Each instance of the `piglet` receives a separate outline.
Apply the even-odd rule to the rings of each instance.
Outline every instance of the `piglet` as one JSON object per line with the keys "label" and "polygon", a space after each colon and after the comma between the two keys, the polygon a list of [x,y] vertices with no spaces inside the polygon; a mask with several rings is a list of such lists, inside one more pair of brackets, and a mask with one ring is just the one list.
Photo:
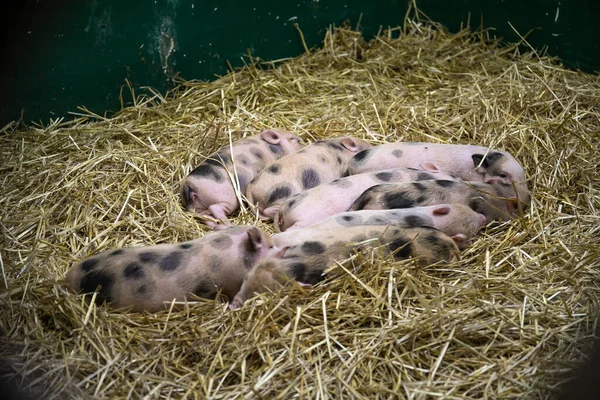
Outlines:
{"label": "piglet", "polygon": [[489,183],[497,183],[510,188],[514,182],[517,189],[519,199],[526,203],[530,203],[530,193],[527,187],[525,174],[523,168],[509,153],[484,147],[471,145],[457,145],[433,143],[405,142],[399,142],[380,145],[359,153],[349,162],[348,174],[356,174],[392,168],[406,167],[430,169],[437,168],[451,173],[465,181],[479,181]]}
{"label": "piglet", "polygon": [[520,203],[515,196],[513,188],[509,186],[505,186],[498,182],[493,183],[452,181],[448,180],[433,180],[435,181],[405,182],[379,185],[368,188],[350,207],[350,211],[366,210],[397,209],[449,203],[465,204],[475,211],[484,215],[488,221],[497,220],[509,220],[519,215],[520,211],[525,204]]}
{"label": "piglet", "polygon": [[344,261],[355,251],[361,251],[383,244],[385,253],[391,253],[396,260],[403,260],[414,256],[419,265],[427,265],[439,262],[450,262],[456,258],[460,258],[459,250],[454,241],[449,237],[435,228],[423,227],[404,229],[386,226],[355,226],[342,229],[337,234],[324,232],[311,239],[285,249],[285,253],[280,257],[266,259],[249,272],[240,290],[230,304],[230,309],[239,309],[252,295],[279,288],[292,279],[304,287],[310,287],[326,278],[325,272],[336,260]]}
{"label": "piglet", "polygon": [[274,247],[271,237],[257,227],[241,225],[205,235],[198,239],[182,243],[109,250],[87,258],[67,273],[66,280],[71,290],[82,293],[90,293],[98,290],[95,301],[99,304],[106,302],[115,308],[129,308],[133,311],[147,311],[154,312],[165,308],[165,302],[182,301],[190,294],[205,298],[214,298],[219,291],[231,300],[239,290],[248,271],[264,258],[277,256],[278,249]]}
{"label": "piglet", "polygon": [[439,205],[386,210],[366,210],[346,212],[330,216],[306,227],[275,234],[272,238],[275,245],[279,248],[289,247],[303,241],[308,240],[326,232],[333,234],[345,228],[357,226],[388,225],[404,229],[419,227],[434,227],[452,238],[461,249],[468,246],[478,230],[486,224],[485,216],[476,212],[467,206],[460,204],[441,204]]}
{"label": "piglet", "polygon": [[400,168],[368,173],[359,174],[337,179],[329,183],[320,185],[292,196],[283,203],[275,215],[274,222],[275,230],[279,232],[301,228],[309,225],[331,215],[347,211],[355,200],[367,189],[378,184],[394,182],[444,179],[449,180],[455,179],[452,175],[435,170],[427,171],[410,168]]}
{"label": "piglet", "polygon": [[248,183],[266,166],[284,156],[295,152],[303,146],[302,140],[297,136],[289,132],[278,129],[268,129],[257,135],[235,141],[232,145],[223,147],[216,153],[210,156],[190,173],[181,184],[181,195],[183,206],[188,210],[209,218],[205,218],[205,223],[210,227],[224,228],[223,224],[219,226],[210,218],[222,220],[238,209],[239,205],[234,186],[238,187],[241,194],[245,193]]}
{"label": "piglet", "polygon": [[295,194],[341,177],[347,169],[348,160],[361,151],[372,146],[364,140],[346,136],[339,138],[318,141],[293,154],[287,155],[263,170],[256,177],[248,186],[246,195],[250,203],[258,206],[259,211],[264,220],[272,219],[285,199]]}

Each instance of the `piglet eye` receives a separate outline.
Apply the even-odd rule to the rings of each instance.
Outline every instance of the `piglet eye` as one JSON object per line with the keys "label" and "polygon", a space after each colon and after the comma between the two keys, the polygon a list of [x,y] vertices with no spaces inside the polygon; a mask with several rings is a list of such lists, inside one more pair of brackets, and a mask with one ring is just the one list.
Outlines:
{"label": "piglet eye", "polygon": [[503,173],[500,173],[498,176],[503,179],[504,179],[508,178],[507,174]]}

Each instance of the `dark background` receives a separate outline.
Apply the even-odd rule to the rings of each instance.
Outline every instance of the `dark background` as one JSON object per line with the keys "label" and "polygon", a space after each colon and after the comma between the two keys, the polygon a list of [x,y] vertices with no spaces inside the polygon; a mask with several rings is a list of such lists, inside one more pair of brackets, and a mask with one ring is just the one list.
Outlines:
{"label": "dark background", "polygon": [[[83,106],[100,115],[121,109],[119,95],[127,78],[138,93],[143,93],[143,86],[151,86],[164,93],[172,85],[171,79],[177,74],[186,79],[211,80],[228,72],[227,60],[235,67],[241,66],[248,53],[267,61],[301,54],[303,50],[299,35],[293,24],[298,23],[309,47],[320,46],[326,29],[332,24],[340,26],[347,20],[354,29],[359,23],[367,41],[382,28],[401,26],[409,4],[408,0],[295,0],[289,1],[251,0],[6,0],[3,4],[1,83],[0,128],[10,121],[22,118],[25,123],[38,122],[47,124],[50,118],[69,117],[68,112]],[[527,40],[537,49],[547,49],[548,54],[560,57],[567,67],[593,73],[600,70],[600,6],[598,0],[417,0],[417,6],[432,19],[455,31],[470,18],[470,26],[475,30],[481,23],[507,42],[520,40],[508,22],[522,35],[534,30]],[[126,104],[132,99],[126,86],[122,93]]]}

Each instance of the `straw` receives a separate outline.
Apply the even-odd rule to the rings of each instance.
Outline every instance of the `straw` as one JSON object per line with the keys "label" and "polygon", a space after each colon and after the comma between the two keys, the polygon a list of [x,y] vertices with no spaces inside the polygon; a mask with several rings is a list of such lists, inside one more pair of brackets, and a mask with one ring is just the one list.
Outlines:
{"label": "straw", "polygon": [[[494,41],[487,31],[448,33],[445,28],[413,13],[402,28],[389,29],[367,43],[360,33],[346,27],[328,29],[321,46],[293,59],[261,64],[257,60],[213,82],[183,81],[167,96],[136,97],[135,104],[108,118],[81,107],[73,121],[59,120],[23,131],[16,122],[1,131],[0,252],[3,266],[0,305],[2,376],[27,391],[62,398],[339,398],[482,399],[545,398],[562,379],[562,372],[582,360],[597,327],[600,270],[600,180],[599,176],[600,92],[598,77],[564,69],[557,60]],[[87,255],[112,248],[192,240],[209,231],[179,204],[178,185],[190,170],[223,145],[272,126],[297,132],[307,141],[352,134],[376,144],[401,140],[477,144],[509,151],[526,168],[534,204],[519,220],[489,225],[457,263],[422,268],[410,261],[396,262],[377,253],[358,256],[335,277],[309,290],[287,287],[249,301],[240,311],[232,312],[220,301],[192,299],[182,306],[154,314],[118,312],[91,304],[67,291],[63,279],[70,266]],[[231,218],[234,224],[250,223],[272,232],[272,226],[258,220],[249,208]]]}

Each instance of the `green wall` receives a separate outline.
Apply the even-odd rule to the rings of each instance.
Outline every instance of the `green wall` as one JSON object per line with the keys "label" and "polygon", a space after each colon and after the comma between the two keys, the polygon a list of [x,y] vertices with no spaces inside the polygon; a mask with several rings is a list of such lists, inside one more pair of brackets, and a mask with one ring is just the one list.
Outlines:
{"label": "green wall", "polygon": [[[23,114],[26,123],[60,117],[82,105],[99,114],[120,109],[119,94],[126,79],[132,81],[137,92],[144,91],[139,86],[152,86],[164,92],[171,86],[171,78],[178,73],[184,78],[210,80],[227,72],[227,60],[235,67],[243,64],[242,58],[249,52],[266,60],[295,56],[304,51],[294,23],[299,23],[309,47],[319,46],[329,24],[341,25],[348,20],[354,28],[358,23],[369,40],[381,27],[401,25],[409,4],[408,0],[295,0],[291,1],[177,0],[8,0],[13,6],[6,23],[2,26],[5,42],[3,47],[2,82],[4,96],[0,111],[0,127]],[[508,21],[522,34],[536,28],[528,39],[535,48],[547,47],[549,53],[560,57],[568,67],[591,72],[600,70],[600,8],[595,0],[417,0],[418,7],[430,17],[455,31],[470,17],[472,27],[478,27],[482,18],[485,27],[495,28],[495,33],[510,43],[519,40]],[[126,102],[132,98],[125,92]]]}

